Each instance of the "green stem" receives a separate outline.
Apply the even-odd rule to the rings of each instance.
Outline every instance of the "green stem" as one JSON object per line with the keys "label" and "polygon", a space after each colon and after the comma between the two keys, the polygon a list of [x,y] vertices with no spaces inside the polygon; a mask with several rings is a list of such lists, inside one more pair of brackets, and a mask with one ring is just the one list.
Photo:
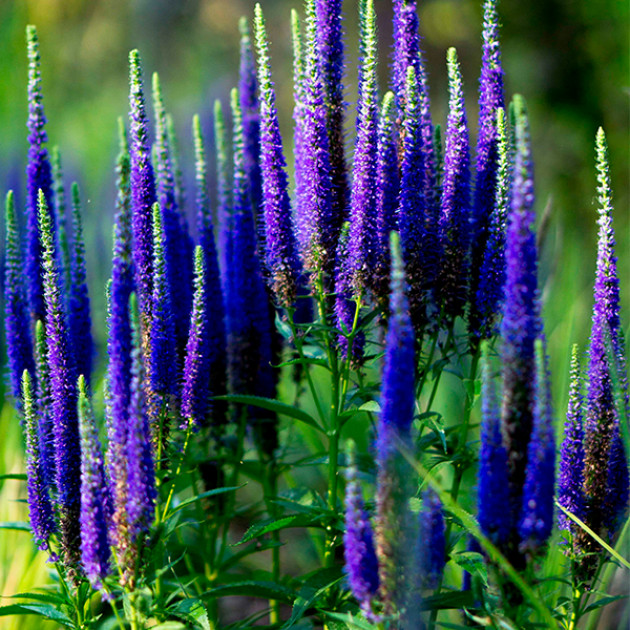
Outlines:
{"label": "green stem", "polygon": [[188,419],[182,455],[178,464],[164,507],[161,517],[159,515],[159,509],[157,510],[158,514],[158,523],[163,522],[166,518],[174,493],[176,480],[180,475],[186,456],[192,430],[192,421]]}

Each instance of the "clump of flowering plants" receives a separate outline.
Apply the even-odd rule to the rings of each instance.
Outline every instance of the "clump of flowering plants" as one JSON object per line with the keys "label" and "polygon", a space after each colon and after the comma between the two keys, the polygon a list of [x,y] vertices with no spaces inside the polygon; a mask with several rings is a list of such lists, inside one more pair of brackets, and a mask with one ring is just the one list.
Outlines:
{"label": "clump of flowering plants", "polygon": [[[0,615],[35,614],[69,628],[244,628],[265,622],[269,628],[576,628],[598,622],[614,572],[630,569],[619,549],[628,532],[628,421],[630,410],[606,139],[601,128],[596,137],[598,236],[592,327],[586,358],[574,347],[564,434],[558,441],[538,274],[533,157],[526,100],[504,94],[496,0],[485,0],[476,146],[470,138],[461,67],[454,47],[447,51],[448,113],[443,128],[434,120],[415,0],[394,0],[394,47],[388,84],[379,86],[377,24],[373,0],[358,0],[359,44],[355,136],[346,139],[345,69],[348,64],[340,0],[308,0],[291,18],[294,64],[293,138],[282,137],[265,22],[261,5],[240,22],[241,46],[238,86],[230,92],[228,117],[219,101],[214,108],[214,160],[209,160],[200,117],[191,124],[194,191],[186,190],[171,119],[157,73],[149,100],[139,51],[130,52],[129,121],[120,120],[112,268],[107,291],[107,348],[94,347],[88,288],[79,190],[73,183],[69,213],[59,150],[48,152],[36,29],[28,26],[29,145],[25,209],[16,208],[12,190],[6,194],[4,296],[8,376],[26,447],[26,493],[32,537],[50,562],[55,582],[0,608]],[[288,151],[292,145],[294,186],[289,184]],[[440,404],[442,389],[448,385],[451,405]],[[207,187],[212,167],[217,190]]]}

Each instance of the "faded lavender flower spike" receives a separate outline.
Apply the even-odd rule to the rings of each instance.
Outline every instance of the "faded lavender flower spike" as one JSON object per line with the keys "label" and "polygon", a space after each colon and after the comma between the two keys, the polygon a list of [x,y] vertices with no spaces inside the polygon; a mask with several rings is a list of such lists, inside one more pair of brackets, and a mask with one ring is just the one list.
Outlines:
{"label": "faded lavender flower spike", "polygon": [[461,72],[455,48],[449,48],[447,56],[449,83],[449,111],[446,132],[443,185],[439,222],[439,237],[441,253],[437,285],[437,290],[445,318],[450,322],[456,317],[462,315],[466,304],[470,265],[469,259],[471,206],[470,195],[470,165],[468,133]]}
{"label": "faded lavender flower spike", "polygon": [[255,32],[258,61],[258,82],[260,86],[260,159],[264,194],[262,205],[265,240],[265,259],[269,284],[277,303],[286,308],[294,304],[298,288],[300,272],[300,265],[292,221],[285,159],[283,154],[274,89],[272,83],[267,39],[264,21],[260,5],[256,5],[255,16]]}
{"label": "faded lavender flower spike", "polygon": [[[577,344],[572,349],[570,376],[569,400],[564,433],[560,456],[558,483],[558,503],[583,521],[585,517],[585,500],[583,487],[584,475],[584,459],[583,402],[581,376]],[[558,516],[558,522],[560,529],[575,532],[577,526],[560,510]]]}
{"label": "faded lavender flower spike", "polygon": [[77,407],[76,373],[70,346],[65,310],[60,290],[60,281],[54,244],[51,217],[47,209],[44,194],[40,190],[39,201],[39,216],[43,255],[42,271],[46,309],[46,335],[48,343],[48,360],[50,369],[53,425],[55,448],[57,501],[61,527],[63,559],[67,567],[77,567],[80,554],[79,544],[80,484],[80,452]]}
{"label": "faded lavender flower spike", "polygon": [[40,451],[38,414],[35,405],[32,379],[28,371],[24,370],[22,380],[23,403],[26,437],[26,454],[27,494],[29,510],[29,517],[32,533],[40,549],[46,549],[51,535],[55,530],[52,505],[48,494],[48,490],[41,464]]}
{"label": "faded lavender flower spike", "polygon": [[6,198],[5,211],[5,248],[6,256],[4,274],[4,306],[6,339],[11,392],[15,400],[16,404],[20,404],[22,389],[22,375],[25,369],[32,373],[34,369],[33,352],[33,341],[31,335],[31,321],[29,315],[24,286],[24,270],[13,191],[9,191]]}
{"label": "faded lavender flower spike", "polygon": [[68,289],[68,322],[77,373],[84,376],[89,387],[92,369],[94,346],[91,331],[90,302],[88,293],[84,243],[81,216],[81,205],[78,186],[75,181],[72,185],[72,219],[73,239],[70,262],[70,285]]}
{"label": "faded lavender flower spike", "polygon": [[554,517],[555,463],[555,443],[550,378],[544,338],[539,336],[535,344],[535,359],[536,367],[535,378],[536,388],[532,430],[527,452],[527,467],[523,490],[522,509],[518,530],[521,541],[520,550],[531,554],[539,551],[551,534]]}
{"label": "faded lavender flower spike", "polygon": [[135,271],[135,283],[143,325],[143,329],[150,324],[153,271],[153,249],[152,206],[156,199],[154,175],[151,160],[148,125],[142,81],[142,71],[140,57],[137,50],[132,50],[129,55],[130,71],[130,182],[133,242],[133,256]]}
{"label": "faded lavender flower spike", "polygon": [[357,471],[354,459],[354,444],[350,442],[348,446],[348,465],[346,476],[345,522],[346,528],[344,536],[345,569],[352,593],[366,616],[370,619],[372,607],[372,602],[377,594],[379,585],[378,564],[374,546],[372,529],[368,514],[365,509],[360,485],[357,476]]}
{"label": "faded lavender flower spike", "polygon": [[43,294],[43,280],[40,272],[42,263],[42,245],[39,232],[39,190],[43,191],[47,210],[50,214],[53,239],[56,239],[56,222],[53,202],[52,177],[51,168],[46,147],[47,137],[45,129],[46,120],[42,100],[39,43],[35,26],[27,25],[26,32],[29,65],[28,78],[28,92],[29,114],[27,123],[29,147],[27,169],[27,192],[26,213],[27,227],[26,231],[25,264],[28,303],[32,320],[45,319],[45,306]]}
{"label": "faded lavender flower spike", "polygon": [[102,581],[109,572],[110,548],[108,538],[108,521],[111,515],[111,500],[106,482],[102,451],[98,438],[97,430],[85,379],[80,375],[78,383],[78,409],[81,444],[81,555],[83,569],[92,587],[96,589],[102,588]]}

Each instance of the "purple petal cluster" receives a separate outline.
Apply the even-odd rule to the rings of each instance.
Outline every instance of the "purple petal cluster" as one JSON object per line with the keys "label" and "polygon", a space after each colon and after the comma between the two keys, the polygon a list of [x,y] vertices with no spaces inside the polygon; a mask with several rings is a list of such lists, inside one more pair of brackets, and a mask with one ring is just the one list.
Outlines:
{"label": "purple petal cluster", "polygon": [[111,501],[105,479],[105,470],[92,408],[87,391],[87,386],[84,376],[79,376],[79,385],[78,410],[81,441],[81,554],[83,570],[93,588],[98,589],[102,588],[102,581],[110,571],[109,566],[110,553],[107,523],[111,514]]}
{"label": "purple petal cluster", "polygon": [[4,297],[5,331],[11,392],[18,405],[21,398],[22,386],[22,375],[25,369],[32,373],[34,369],[33,350],[33,342],[31,332],[31,325],[24,287],[24,270],[13,191],[9,191],[6,198],[5,213],[5,244]]}

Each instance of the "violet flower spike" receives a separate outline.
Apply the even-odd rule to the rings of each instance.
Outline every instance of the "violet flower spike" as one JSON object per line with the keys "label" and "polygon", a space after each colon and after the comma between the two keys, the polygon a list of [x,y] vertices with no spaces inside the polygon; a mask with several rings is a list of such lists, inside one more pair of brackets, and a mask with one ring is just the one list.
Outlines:
{"label": "violet flower spike", "polygon": [[521,539],[521,550],[531,554],[539,552],[551,534],[554,518],[555,462],[555,447],[550,378],[544,338],[540,336],[535,343],[536,367],[535,379],[536,387],[532,432],[527,451],[527,466],[523,493],[521,517],[518,526],[518,532]]}
{"label": "violet flower spike", "polygon": [[437,588],[446,563],[446,554],[445,525],[441,502],[437,494],[431,489],[426,489],[423,494],[422,508],[419,517],[419,562],[420,582],[424,588],[433,589]]}
{"label": "violet flower spike", "polygon": [[187,232],[186,216],[184,210],[186,203],[186,193],[183,180],[184,176],[181,167],[181,158],[173,118],[170,113],[166,113],[165,119],[166,127],[166,135],[170,152],[169,152],[174,180],[174,194],[176,204],[179,210],[180,223],[185,232]]}
{"label": "violet flower spike", "polygon": [[52,219],[47,209],[44,194],[40,190],[39,201],[39,215],[43,257],[42,270],[46,311],[46,335],[48,342],[48,357],[51,381],[52,413],[55,447],[57,502],[60,518],[63,561],[71,570],[78,565],[80,554],[79,544],[80,484],[80,452],[77,408],[76,373],[69,341],[69,334],[63,301],[61,296],[59,274],[57,267],[52,228]]}
{"label": "violet flower spike", "polygon": [[352,593],[356,599],[365,615],[370,619],[372,615],[372,602],[376,597],[379,585],[378,564],[373,539],[373,535],[369,517],[365,509],[360,485],[357,476],[357,470],[354,461],[354,445],[350,443],[348,458],[350,462],[346,473],[345,523],[344,544],[345,570]]}
{"label": "violet flower spike", "polygon": [[94,417],[85,379],[80,375],[78,383],[78,410],[81,441],[81,553],[83,569],[92,587],[97,590],[103,587],[102,581],[109,573],[110,551],[108,537],[108,507],[110,499],[106,482],[102,451],[99,441]]}
{"label": "violet flower spike", "polygon": [[[206,302],[205,307],[205,314],[208,324],[207,328],[209,361],[210,388],[213,395],[222,395],[226,394],[226,375],[227,365],[224,298],[221,289],[221,280],[214,237],[214,228],[207,187],[207,170],[204,146],[199,117],[195,116],[193,120],[193,132],[195,152],[196,178],[196,201],[199,242],[202,249],[206,268],[204,292]],[[225,420],[227,405],[224,401],[215,401],[212,405],[211,412],[214,425],[221,425]]]}
{"label": "violet flower spike", "polygon": [[71,267],[70,256],[70,248],[68,234],[67,218],[66,214],[67,210],[66,193],[63,178],[63,171],[62,167],[61,154],[58,146],[53,146],[50,159],[52,176],[53,204],[56,211],[57,227],[57,236],[60,252],[60,264],[63,271],[64,293],[68,294],[68,289],[71,285],[70,271]]}
{"label": "violet flower spike", "polygon": [[6,198],[5,209],[5,242],[4,299],[5,328],[10,385],[12,395],[17,406],[21,406],[22,381],[22,374],[26,369],[32,374],[34,370],[33,351],[33,342],[31,334],[31,323],[24,284],[24,270],[13,191],[9,191]]}
{"label": "violet flower spike", "polygon": [[620,428],[618,424],[614,428],[611,444],[608,465],[608,471],[606,506],[606,520],[604,524],[608,531],[609,538],[613,540],[621,527],[628,510],[630,487],[628,464],[624,442],[620,432]]}
{"label": "violet flower spike", "polygon": [[[47,137],[45,128],[46,120],[42,99],[39,43],[35,26],[27,25],[26,32],[28,55],[28,94],[29,114],[27,123],[29,147],[26,173],[27,178],[25,270],[27,298],[32,321],[43,320],[45,316],[45,306],[43,294],[43,279],[41,275],[42,255],[42,247],[39,231],[39,190],[43,191],[47,210],[50,214],[53,239],[56,240],[56,220],[53,202],[52,177],[51,168],[46,147]],[[21,378],[21,372],[17,379]]]}
{"label": "violet flower spike", "polygon": [[472,218],[472,259],[471,300],[474,300],[477,289],[483,278],[482,263],[490,235],[492,216],[495,206],[495,195],[498,169],[501,158],[499,150],[499,134],[496,111],[505,107],[503,92],[503,72],[500,56],[499,31],[499,21],[497,9],[497,0],[484,0],[483,11],[483,26],[482,65],[479,83],[479,110],[478,133],[476,152],[476,170]]}
{"label": "violet flower spike", "polygon": [[282,150],[282,141],[280,133],[274,88],[272,83],[267,39],[263,15],[259,5],[256,5],[255,20],[255,33],[258,62],[258,82],[260,86],[260,126],[261,152],[260,156],[264,196],[262,208],[264,217],[263,223],[265,234],[265,259],[269,285],[276,302],[284,308],[289,308],[295,303],[301,271],[292,221],[285,160]]}
{"label": "violet flower spike", "polygon": [[91,331],[90,302],[88,292],[85,253],[81,216],[81,205],[78,186],[75,181],[72,185],[72,220],[73,240],[71,252],[70,280],[68,306],[68,322],[77,373],[84,375],[89,388],[93,360],[94,346]]}
{"label": "violet flower spike", "polygon": [[508,481],[508,459],[506,450],[502,442],[500,422],[500,413],[496,385],[489,356],[488,346],[486,342],[482,346],[482,407],[481,442],[479,460],[477,501],[478,509],[478,520],[482,532],[492,540],[494,544],[503,547],[508,541],[511,534],[513,524],[510,512],[506,507],[510,501]]}
{"label": "violet flower spike", "polygon": [[439,222],[439,235],[441,254],[437,284],[437,290],[445,319],[450,322],[463,314],[466,303],[470,268],[470,230],[471,208],[469,142],[461,72],[455,48],[449,48],[447,55],[449,82],[449,110],[446,133],[443,186]]}
{"label": "violet flower spike", "polygon": [[306,74],[305,63],[305,53],[303,43],[302,30],[299,16],[296,10],[292,8],[291,15],[293,62],[293,94],[294,106],[293,111],[294,131],[293,136],[295,191],[295,196],[298,201],[304,198],[303,190],[305,169],[304,160],[308,157],[304,155],[305,149],[304,145],[305,125],[306,93],[305,78]]}
{"label": "violet flower spike", "polygon": [[142,71],[140,57],[137,50],[132,50],[129,56],[130,70],[130,181],[133,243],[133,256],[135,271],[135,282],[144,333],[147,336],[151,318],[151,304],[153,273],[153,244],[152,207],[156,199],[154,176],[151,160],[148,123],[142,80]]}
{"label": "violet flower spike", "polygon": [[39,438],[38,415],[33,395],[33,383],[28,370],[24,370],[22,381],[23,403],[26,439],[27,497],[31,530],[39,548],[43,550],[47,548],[49,538],[56,530],[53,514],[53,510],[41,465]]}
{"label": "violet flower spike", "polygon": [[503,442],[508,454],[509,481],[513,527],[516,527],[522,504],[522,494],[527,464],[527,448],[532,430],[535,390],[531,375],[535,373],[535,340],[542,334],[537,276],[537,254],[534,230],[534,194],[529,129],[524,99],[516,95],[515,100],[516,130],[516,149],[513,192],[506,236],[506,275],[503,317],[500,328],[502,340],[501,350],[503,393],[501,416]]}
{"label": "violet flower spike", "polygon": [[[583,407],[582,382],[577,345],[573,345],[572,351],[570,373],[569,400],[564,429],[564,438],[561,447],[558,480],[558,503],[581,520],[585,519],[585,498],[583,489],[584,475],[584,452]],[[558,524],[560,529],[576,532],[577,525],[566,516],[563,511],[558,511]]]}

